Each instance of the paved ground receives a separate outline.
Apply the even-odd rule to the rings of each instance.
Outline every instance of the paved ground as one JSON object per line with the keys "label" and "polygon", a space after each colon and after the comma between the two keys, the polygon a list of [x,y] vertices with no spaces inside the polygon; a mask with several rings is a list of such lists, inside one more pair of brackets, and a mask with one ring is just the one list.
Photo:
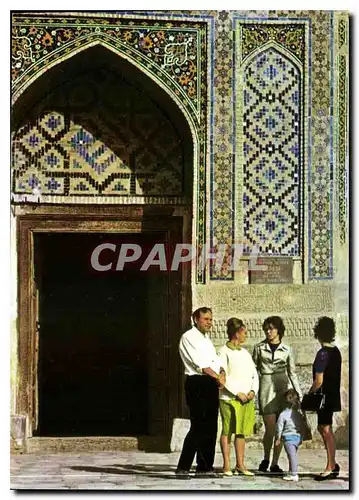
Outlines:
{"label": "paved ground", "polygon": [[[106,490],[222,490],[349,490],[349,460],[347,451],[337,451],[337,460],[341,467],[340,477],[335,480],[319,483],[313,480],[313,475],[322,470],[325,464],[325,452],[321,450],[308,450],[302,449],[299,456],[300,468],[300,482],[288,484],[280,478],[267,475],[257,475],[253,478],[235,476],[228,478],[220,475],[222,462],[220,454],[216,455],[215,465],[219,475],[213,478],[203,478],[177,479],[174,473],[179,455],[178,453],[161,454],[157,453],[146,453],[141,451],[70,454],[42,455],[31,454],[11,456],[11,489]],[[254,471],[262,457],[261,450],[247,449],[247,467]],[[284,454],[279,463],[286,470],[288,465]]]}

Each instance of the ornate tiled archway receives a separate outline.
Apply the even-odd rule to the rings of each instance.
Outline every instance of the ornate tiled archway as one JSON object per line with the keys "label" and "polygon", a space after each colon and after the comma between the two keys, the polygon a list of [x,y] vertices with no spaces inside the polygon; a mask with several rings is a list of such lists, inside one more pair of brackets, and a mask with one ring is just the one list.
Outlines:
{"label": "ornate tiled archway", "polygon": [[[142,71],[167,93],[180,109],[185,117],[191,132],[193,144],[193,169],[195,228],[195,237],[199,253],[205,241],[206,168],[208,135],[208,88],[207,84],[208,62],[207,44],[208,24],[203,22],[140,18],[136,16],[120,16],[108,14],[104,17],[95,15],[90,20],[79,14],[55,17],[36,15],[32,17],[17,14],[13,16],[12,49],[13,60],[12,73],[12,97],[14,105],[34,81],[47,71],[90,47],[101,45],[125,59]],[[204,282],[205,270],[198,269],[197,282]]]}

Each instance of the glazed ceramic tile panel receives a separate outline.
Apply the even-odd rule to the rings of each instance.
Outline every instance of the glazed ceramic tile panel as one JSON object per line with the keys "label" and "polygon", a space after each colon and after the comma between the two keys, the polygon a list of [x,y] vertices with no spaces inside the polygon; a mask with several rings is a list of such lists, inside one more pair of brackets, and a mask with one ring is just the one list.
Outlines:
{"label": "glazed ceramic tile panel", "polygon": [[[239,95],[242,121],[238,128],[240,155],[243,171],[243,210],[242,227],[245,244],[243,253],[248,254],[256,248],[260,254],[300,256],[302,240],[300,230],[302,220],[300,207],[301,179],[303,157],[302,110],[301,101],[303,96],[301,66],[290,58],[276,45],[269,42],[266,47],[245,60],[241,61],[244,65],[242,89],[237,93]],[[289,33],[304,43],[304,29],[293,27]],[[285,36],[285,30],[279,26],[267,25],[268,40],[271,32],[275,33],[280,32]],[[254,30],[257,25],[252,25],[249,30]]]}
{"label": "glazed ceramic tile panel", "polygon": [[349,36],[349,30],[348,15],[343,13],[339,13],[335,15],[335,51],[336,55],[335,62],[335,101],[337,104],[334,110],[335,115],[334,124],[336,135],[337,166],[336,179],[336,184],[338,188],[339,236],[341,245],[344,245],[348,240],[348,234],[349,216],[348,211],[349,155],[349,113],[348,109],[349,95],[349,56],[348,52]]}
{"label": "glazed ceramic tile panel", "polygon": [[[31,82],[54,64],[93,44],[100,43],[129,60],[152,78],[174,99],[185,115],[191,129],[194,145],[194,202],[196,236],[200,249],[207,240],[212,249],[246,238],[249,245],[262,245],[262,253],[290,255],[301,260],[304,270],[304,281],[333,279],[333,240],[335,213],[339,212],[338,233],[342,245],[347,242],[348,224],[348,136],[349,16],[345,12],[313,11],[195,11],[160,12],[135,11],[100,14],[81,13],[73,17],[15,15],[13,22],[13,99],[17,99]],[[269,67],[281,68],[281,77],[291,79],[294,86],[281,97],[282,126],[269,112],[275,110],[263,91],[259,97],[251,87],[257,79],[253,72],[262,54],[267,58],[268,84],[278,78]],[[247,99],[260,99],[267,110],[260,119],[262,132],[269,134],[263,146],[245,135],[255,126],[252,122],[243,130],[244,115],[249,115],[250,103],[245,104],[241,89],[246,90]],[[221,269],[209,268],[209,277],[213,280],[234,280],[234,274],[228,267],[228,254]],[[277,211],[266,198],[269,186],[278,183],[276,198],[280,202]],[[270,161],[270,155],[278,154],[279,142],[286,143],[283,151],[284,167]],[[246,164],[243,147],[246,136],[246,147],[255,147],[256,160]],[[263,209],[267,211],[256,228],[252,225]],[[206,271],[197,271],[197,282],[204,283]],[[297,123],[287,137],[285,124]],[[254,169],[259,169],[253,180],[249,174]],[[245,75],[248,89],[242,88]],[[270,151],[272,142],[275,151]]]}
{"label": "glazed ceramic tile panel", "polygon": [[[167,15],[109,14],[75,13],[71,16],[15,14],[12,20],[12,98],[15,103],[26,88],[42,74],[77,53],[98,44],[111,50],[129,61],[145,73],[170,95],[184,114],[191,130],[193,141],[196,224],[195,236],[200,252],[205,242],[206,217],[206,173],[209,92],[208,81],[208,59],[211,55],[211,18]],[[54,195],[52,203],[85,203],[89,200],[83,196],[73,196],[78,189],[82,195],[89,191],[93,192],[97,190],[96,203],[113,203],[117,196],[127,194],[129,190],[127,166],[117,160],[106,145],[97,144],[86,130],[76,130],[76,123],[64,124],[65,118],[54,114],[40,117],[41,125],[37,124],[34,129],[20,131],[17,139],[25,137],[27,152],[17,150],[17,159],[20,163],[13,165],[13,171],[25,178],[24,170],[30,169],[27,182],[13,182],[14,196],[19,200],[28,187],[36,187],[36,176],[33,171],[35,166],[23,161],[23,156],[30,155],[36,146],[30,144],[35,133],[36,140],[44,142],[44,129],[47,134],[56,121],[54,132],[61,134],[61,138],[71,149],[77,140],[83,141],[86,136],[87,143],[76,145],[77,151],[65,151],[64,155],[72,155],[72,159],[65,163],[48,145],[45,151],[50,153],[42,163],[42,168],[46,164],[47,171],[52,161],[58,169],[72,168],[72,173],[78,173],[77,163],[96,179],[79,182],[67,183],[61,177],[45,182],[45,194]],[[164,196],[152,196],[141,201],[145,203],[173,203]],[[103,170],[101,179],[96,178],[104,164],[112,179],[109,183]],[[205,274],[200,268],[197,275],[197,282],[204,282]],[[118,172],[119,178],[113,182],[113,168]]]}
{"label": "glazed ceramic tile panel", "polygon": [[[179,203],[184,197],[184,162],[181,137],[177,133],[174,126],[161,109],[145,95],[125,81],[120,81],[108,71],[97,69],[95,78],[91,73],[82,78],[77,78],[47,94],[35,111],[37,118],[30,121],[16,132],[13,141],[14,172],[12,192],[25,197],[33,194],[34,189],[41,190],[41,197],[66,196],[87,196],[92,199],[102,196],[149,196],[170,197]],[[57,111],[50,112],[42,110],[57,105]]]}
{"label": "glazed ceramic tile panel", "polygon": [[[335,68],[335,64],[340,65],[339,51],[338,47],[347,32],[348,14],[325,11],[273,11],[265,12],[243,11],[231,11],[235,36],[235,45],[233,59],[236,63],[227,65],[227,75],[235,76],[235,88],[233,88],[233,107],[228,107],[226,114],[224,107],[215,109],[215,126],[217,121],[233,128],[233,150],[234,158],[232,171],[229,170],[229,157],[227,157],[227,173],[224,177],[215,160],[212,177],[212,214],[223,211],[223,205],[232,216],[225,217],[211,227],[211,246],[215,246],[244,238],[243,231],[244,219],[243,186],[245,182],[237,168],[243,169],[243,154],[238,143],[241,139],[238,129],[243,122],[242,110],[238,111],[238,83],[242,77],[241,69],[237,68],[240,49],[249,39],[240,40],[239,27],[240,23],[255,22],[257,26],[257,41],[253,44],[257,47],[266,44],[265,25],[271,23],[280,23],[289,28],[291,24],[302,23],[305,27],[305,39],[302,45],[302,65],[297,65],[301,78],[302,93],[300,105],[301,131],[300,139],[301,155],[300,160],[302,168],[299,189],[299,226],[295,230],[299,239],[299,252],[304,268],[304,281],[333,279],[333,217],[334,197],[333,186],[338,154],[342,156],[342,169],[347,169],[347,136],[344,132],[347,128],[348,117],[344,110],[348,98],[342,97],[341,107],[337,89],[341,74],[342,87],[347,88],[347,72],[348,38],[341,48],[342,58],[341,64],[343,69],[340,73]],[[211,279],[233,280],[233,273],[224,267],[220,271],[211,269]],[[341,200],[341,228],[344,228],[345,212],[347,206],[345,181],[342,181]],[[335,18],[342,16],[341,38],[335,34]],[[269,223],[263,237],[270,239],[269,231],[273,231],[273,224]],[[341,116],[341,129],[337,132],[336,112]],[[217,26],[216,34],[225,32],[225,27]],[[275,40],[283,47],[284,38]],[[292,228],[286,237],[293,238]],[[233,43],[233,38],[229,32],[227,38]],[[218,140],[213,147],[215,152],[220,141]],[[293,54],[288,59],[301,58]],[[341,140],[341,146],[336,145],[335,140]],[[334,43],[335,36],[339,37],[338,42]],[[218,25],[223,24],[218,16]],[[214,133],[218,137],[217,126]],[[283,224],[278,225],[285,231]]]}

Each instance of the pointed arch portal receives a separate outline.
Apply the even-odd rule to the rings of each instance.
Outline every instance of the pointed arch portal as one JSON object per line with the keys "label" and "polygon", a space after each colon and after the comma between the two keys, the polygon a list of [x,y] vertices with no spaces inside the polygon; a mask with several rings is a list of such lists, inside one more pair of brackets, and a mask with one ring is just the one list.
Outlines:
{"label": "pointed arch portal", "polygon": [[[37,79],[78,53],[97,45],[101,45],[132,64],[145,74],[170,96],[184,115],[191,133],[193,148],[193,162],[192,166],[194,217],[195,227],[193,233],[200,253],[205,242],[206,186],[206,169],[208,130],[208,112],[207,108],[208,96],[208,58],[207,49],[208,23],[204,21],[178,21],[174,19],[140,19],[130,15],[121,17],[117,15],[94,16],[90,23],[78,14],[62,16],[30,15],[23,16],[19,14],[13,14],[12,52],[13,56],[12,73],[12,96],[14,104],[29,90]],[[199,267],[196,272],[196,281],[203,284],[205,277],[204,271]],[[54,202],[62,202],[58,199]]]}
{"label": "pointed arch portal", "polygon": [[[17,412],[28,417],[28,435],[78,435],[82,433],[106,434],[106,426],[101,428],[101,417],[113,426],[110,433],[168,436],[173,418],[182,412],[181,378],[176,361],[178,336],[186,327],[191,307],[188,295],[191,267],[159,276],[129,271],[120,277],[114,273],[100,283],[97,277],[77,263],[75,250],[112,238],[119,244],[134,240],[144,246],[160,242],[171,249],[175,243],[195,240],[200,252],[205,236],[206,149],[207,139],[207,24],[132,20],[115,18],[96,19],[90,24],[83,18],[24,17],[13,15],[13,109],[12,118],[13,138],[12,197],[18,224],[19,294],[19,378]],[[90,372],[100,358],[105,365],[98,364],[100,378],[107,372],[109,393],[93,388],[94,405],[101,408],[100,395],[112,401],[106,415],[96,412],[91,415],[90,400],[85,398],[86,385],[73,386],[74,380],[96,380]],[[118,328],[105,318],[117,318],[120,323],[133,308],[128,300],[133,282],[143,295],[136,297],[143,321],[138,327],[143,337],[143,349],[133,356],[134,341],[139,341],[135,320]],[[123,369],[148,388],[128,400],[129,410],[121,414],[114,389],[125,377]],[[83,410],[54,419],[66,398],[66,383],[82,401]],[[61,374],[57,370],[71,354],[75,356],[68,366],[78,366],[78,375],[68,370]],[[130,416],[138,404],[136,397],[145,400],[141,422]],[[96,322],[96,308],[103,301],[103,328]],[[59,310],[67,311],[54,325],[50,325]],[[198,269],[195,280],[204,282],[204,270]],[[117,306],[118,318],[110,306],[113,300]],[[82,289],[87,290],[88,298],[81,301]],[[115,358],[123,371],[117,373]],[[74,330],[70,324],[82,319]],[[116,413],[124,425],[117,426]],[[98,345],[98,335],[103,329],[103,337]],[[66,317],[73,317],[69,324],[64,323]],[[119,281],[128,283],[122,290]]]}

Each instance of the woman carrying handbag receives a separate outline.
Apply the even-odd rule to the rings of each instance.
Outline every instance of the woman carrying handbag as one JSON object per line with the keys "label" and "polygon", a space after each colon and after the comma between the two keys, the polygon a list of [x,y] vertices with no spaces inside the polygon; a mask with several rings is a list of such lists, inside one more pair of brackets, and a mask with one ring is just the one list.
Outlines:
{"label": "woman carrying handbag", "polygon": [[313,364],[313,383],[308,395],[303,398],[302,407],[303,410],[316,410],[318,418],[318,430],[322,437],[327,453],[327,464],[325,470],[320,474],[315,477],[315,480],[320,481],[336,478],[339,474],[340,468],[335,459],[335,437],[332,429],[333,413],[341,410],[340,390],[341,376],[341,354],[339,350],[333,343],[335,336],[335,324],[332,318],[326,317],[321,317],[317,322],[314,328],[315,338],[321,343],[321,348],[317,353],[316,357]]}

